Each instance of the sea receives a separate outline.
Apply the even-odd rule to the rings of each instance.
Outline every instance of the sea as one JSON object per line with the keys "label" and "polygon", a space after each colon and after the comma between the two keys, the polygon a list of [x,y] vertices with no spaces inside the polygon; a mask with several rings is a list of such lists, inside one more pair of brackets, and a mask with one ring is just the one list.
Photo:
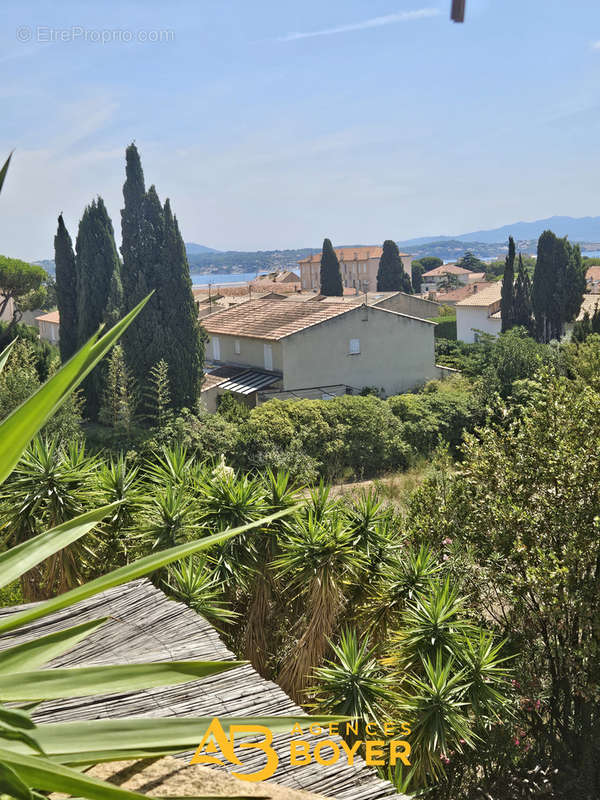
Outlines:
{"label": "sea", "polygon": [[224,284],[237,285],[243,285],[249,281],[255,280],[257,272],[245,273],[222,273],[203,273],[191,272],[190,275],[194,288],[199,288],[206,287],[210,285],[220,285]]}

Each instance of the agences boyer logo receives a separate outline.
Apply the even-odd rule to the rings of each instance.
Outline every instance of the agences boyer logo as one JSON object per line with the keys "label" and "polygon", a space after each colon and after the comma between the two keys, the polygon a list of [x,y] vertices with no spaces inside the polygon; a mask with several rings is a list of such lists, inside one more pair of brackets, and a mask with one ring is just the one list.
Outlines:
{"label": "agences boyer logo", "polygon": [[[324,726],[314,723],[303,729],[300,722],[295,722],[290,731],[290,761],[292,766],[300,766],[315,762],[324,766],[336,764],[341,758],[351,765],[356,755],[361,754],[368,765],[381,766],[388,764],[394,766],[398,761],[410,767],[409,759],[411,748],[409,742],[402,738],[410,735],[410,729],[406,723],[386,722],[380,726],[370,723],[365,726],[365,739],[358,739],[359,721],[352,720],[347,722],[331,723]],[[278,754],[272,746],[274,734],[267,726],[253,724],[230,724],[227,735],[219,720],[215,717],[204,735],[190,764],[214,764],[222,766],[227,762],[236,766],[243,766],[243,762],[235,751],[236,744],[240,751],[252,750],[262,752],[266,757],[266,764],[258,771],[251,773],[231,772],[238,779],[253,782],[267,780],[275,774],[279,763]],[[323,734],[352,736],[353,741],[351,745],[342,739],[320,738],[315,742],[313,737],[322,737]],[[259,741],[235,741],[236,736],[262,736]]]}

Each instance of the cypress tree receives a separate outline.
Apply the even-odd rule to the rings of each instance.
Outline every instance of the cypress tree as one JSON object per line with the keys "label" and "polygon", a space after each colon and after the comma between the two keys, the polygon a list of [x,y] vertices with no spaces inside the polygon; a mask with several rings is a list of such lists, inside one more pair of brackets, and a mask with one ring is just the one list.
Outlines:
{"label": "cypress tree", "polygon": [[60,355],[63,363],[69,359],[76,351],[78,342],[76,263],[71,238],[66,227],[61,213],[58,218],[58,227],[54,242],[57,304],[60,317],[59,336]]}
{"label": "cypress tree", "polygon": [[516,282],[514,287],[513,310],[513,324],[516,326],[522,326],[531,334],[533,329],[532,316],[531,293],[531,283],[527,272],[524,266],[521,254],[519,252],[519,262]]}
{"label": "cypress tree", "polygon": [[206,336],[201,329],[192,290],[192,285],[184,242],[179,229],[177,220],[172,213],[168,198],[164,207],[164,238],[162,262],[162,290],[161,307],[163,316],[164,344],[164,357],[168,364],[172,401],[176,408],[184,407],[193,408],[199,395],[204,362],[204,344]]}
{"label": "cypress tree", "polygon": [[[101,324],[112,325],[120,315],[122,306],[121,266],[114,238],[113,226],[102,198],[98,198],[86,208],[80,222],[76,245],[78,340],[79,347],[95,333]],[[86,411],[91,420],[97,418],[106,370],[104,365],[100,365],[84,382],[84,392],[86,399]]]}
{"label": "cypress tree", "polygon": [[397,244],[391,240],[386,240],[383,244],[383,251],[380,259],[377,277],[377,291],[400,291],[408,293],[412,293],[412,285],[409,277],[405,272],[402,260],[400,256]]}
{"label": "cypress tree", "polygon": [[558,238],[552,231],[544,231],[538,242],[538,254],[534,276],[532,295],[533,308],[536,322],[536,336],[539,341],[548,342],[553,339],[560,339],[564,331],[564,324],[574,319],[578,314],[586,287],[585,272],[579,247],[572,247],[566,238]]}
{"label": "cypress tree", "polygon": [[538,241],[537,256],[532,288],[532,304],[535,320],[536,339],[542,342],[550,342],[552,335],[555,315],[553,310],[557,280],[557,271],[555,262],[556,254],[556,244],[557,238],[552,231],[547,230],[542,233]]}
{"label": "cypress tree", "polygon": [[343,296],[343,286],[338,258],[333,248],[330,240],[326,238],[323,243],[320,271],[320,294],[327,296]]}
{"label": "cypress tree", "polygon": [[514,279],[515,245],[514,239],[510,235],[508,252],[505,262],[505,267],[502,282],[500,311],[501,309],[502,332],[509,330],[514,324]]}

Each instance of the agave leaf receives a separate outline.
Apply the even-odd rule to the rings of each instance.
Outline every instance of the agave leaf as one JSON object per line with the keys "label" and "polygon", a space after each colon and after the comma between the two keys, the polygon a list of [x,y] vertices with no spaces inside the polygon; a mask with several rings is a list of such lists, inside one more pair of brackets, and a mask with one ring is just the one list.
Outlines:
{"label": "agave leaf", "polygon": [[33,538],[23,542],[0,555],[0,587],[7,586],[26,572],[52,555],[80,538],[91,530],[106,516],[119,507],[121,501],[117,502],[83,514]]}
{"label": "agave leaf", "polygon": [[0,698],[2,702],[13,702],[54,699],[66,697],[78,697],[120,692],[135,691],[141,689],[182,683],[227,671],[245,663],[232,661],[169,661],[138,664],[81,667],[65,669],[52,669],[0,675]]}
{"label": "agave leaf", "polygon": [[5,366],[12,348],[16,344],[17,339],[15,338],[8,344],[0,354],[0,371],[1,373]]}
{"label": "agave leaf", "polygon": [[13,770],[5,764],[0,763],[0,792],[18,800],[31,800],[32,794],[29,788]]}
{"label": "agave leaf", "polygon": [[65,364],[29,398],[13,411],[0,425],[0,440],[2,444],[0,455],[0,484],[7,478],[19,460],[25,447],[37,432],[47,421],[113,345],[145,305],[151,295],[149,295],[99,339],[100,330]]}
{"label": "agave leaf", "polygon": [[36,727],[35,725],[27,713],[17,708],[7,709],[9,708],[0,707],[0,722],[7,724],[15,728],[30,730]]}
{"label": "agave leaf", "polygon": [[126,790],[79,772],[68,767],[38,756],[34,757],[9,751],[0,748],[0,764],[10,764],[12,769],[25,784],[44,792],[60,792],[76,797],[84,797],[90,800],[141,800],[144,795]]}
{"label": "agave leaf", "polygon": [[296,512],[300,506],[295,506],[277,512],[269,516],[248,524],[167,549],[147,556],[104,575],[49,600],[35,604],[0,621],[0,634],[12,630],[55,611],[63,609],[106,590],[146,575],[175,561],[228,540],[234,536],[257,527],[265,526],[282,517]]}
{"label": "agave leaf", "polygon": [[1,191],[9,166],[13,153],[11,152],[9,156],[0,170],[0,191]]}
{"label": "agave leaf", "polygon": [[[136,718],[108,719],[42,724],[36,730],[36,739],[48,757],[73,765],[115,760],[123,760],[145,757],[139,753],[145,753],[153,757],[184,752],[197,747],[212,721],[213,717],[188,717],[184,718]],[[262,725],[268,727],[273,734],[289,733],[296,722],[305,727],[311,724],[326,724],[344,721],[349,718],[338,716],[307,716],[300,714],[295,716],[231,717],[219,717],[220,722],[226,732],[230,725]],[[26,753],[25,747],[17,742],[5,746],[15,751]]]}
{"label": "agave leaf", "polygon": [[[108,617],[104,617],[99,619],[86,622],[61,631],[49,634],[4,650],[0,652],[0,673],[13,673],[17,671],[29,671],[37,668],[66,652],[88,636],[95,630],[104,624]],[[2,711],[0,707],[0,720],[2,720]]]}

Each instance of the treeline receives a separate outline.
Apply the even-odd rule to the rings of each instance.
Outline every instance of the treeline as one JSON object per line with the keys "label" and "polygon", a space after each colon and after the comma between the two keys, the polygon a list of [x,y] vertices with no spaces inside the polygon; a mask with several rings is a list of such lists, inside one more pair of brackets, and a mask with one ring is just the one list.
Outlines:
{"label": "treeline", "polygon": [[94,199],[85,210],[79,224],[75,247],[60,214],[54,243],[55,251],[57,303],[60,315],[60,349],[63,363],[103,324],[109,327],[152,292],[152,298],[123,338],[123,350],[115,349],[107,363],[97,368],[84,383],[85,413],[90,420],[99,420],[110,374],[120,370],[124,373],[124,385],[128,386],[140,414],[151,415],[152,409],[147,400],[147,388],[158,363],[165,363],[171,388],[169,402],[174,409],[195,405],[199,393],[204,359],[204,337],[198,322],[183,239],[168,199],[162,205],[154,186],[146,190],[142,166],[137,148],[133,143],[126,150],[126,179],[123,189],[124,207],[121,213],[122,231],[121,257],[116,246],[113,225],[102,198]]}
{"label": "treeline", "polygon": [[515,263],[516,255],[514,239],[509,237],[509,251],[506,259],[502,283],[501,306],[502,330],[506,331],[516,326],[522,326],[541,343],[559,339],[563,336],[566,323],[574,320],[579,312],[586,287],[585,267],[579,245],[572,246],[566,237],[560,239],[551,231],[545,231],[539,238],[535,268],[531,282],[520,253],[517,273],[515,277]]}

